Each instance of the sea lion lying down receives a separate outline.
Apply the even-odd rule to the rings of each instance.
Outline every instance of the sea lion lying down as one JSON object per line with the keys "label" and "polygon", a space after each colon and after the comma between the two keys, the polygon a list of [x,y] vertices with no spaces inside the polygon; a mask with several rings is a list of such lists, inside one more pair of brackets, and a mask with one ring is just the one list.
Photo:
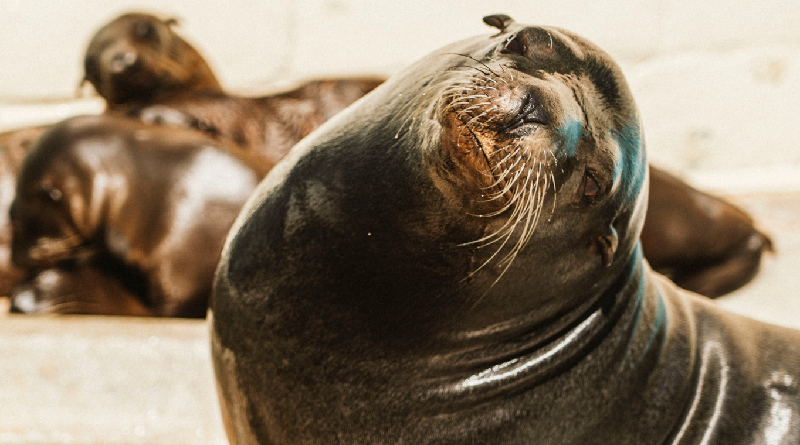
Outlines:
{"label": "sea lion lying down", "polygon": [[[155,316],[205,317],[214,269],[226,234],[244,202],[269,168],[250,154],[225,148],[195,131],[147,125],[132,119],[104,115],[72,118],[54,126],[35,145],[22,164],[10,215],[13,230],[12,259],[15,265],[33,271],[40,269],[67,269],[50,274],[51,280],[33,280],[30,286],[24,284],[11,301],[17,310],[102,313],[101,308],[134,307],[113,302],[99,304],[103,288],[114,288],[107,282],[115,280]],[[69,282],[52,284],[54,279],[73,280],[77,277],[90,277],[85,286],[95,286],[83,298],[80,293],[64,293],[40,288],[43,282],[57,289],[66,289],[73,285]],[[84,271],[93,265],[100,267],[96,272]],[[118,292],[110,292],[108,298],[119,298]],[[82,304],[87,297],[93,304]]]}

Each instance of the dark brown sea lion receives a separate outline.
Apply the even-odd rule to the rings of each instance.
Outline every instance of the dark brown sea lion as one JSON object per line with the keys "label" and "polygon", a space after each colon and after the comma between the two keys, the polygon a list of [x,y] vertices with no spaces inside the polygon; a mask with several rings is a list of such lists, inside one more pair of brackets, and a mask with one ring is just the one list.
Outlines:
{"label": "dark brown sea lion", "polygon": [[503,15],[486,18],[502,31],[449,45],[412,65],[303,140],[261,183],[230,232],[216,276],[211,333],[214,363],[226,427],[231,444],[632,444],[797,444],[800,436],[800,333],[731,314],[651,271],[642,257],[639,236],[646,212],[648,179],[641,125],[633,98],[618,66],[607,54],[581,37],[559,28],[519,26]]}
{"label": "dark brown sea lion", "polygon": [[159,18],[153,15],[144,13],[128,13],[120,16],[103,26],[94,34],[87,47],[84,60],[85,78],[107,102],[109,109],[138,102],[150,103],[160,97],[168,97],[190,91],[222,91],[220,83],[206,61],[195,48],[173,30],[176,20]]}
{"label": "dark brown sea lion", "polygon": [[[156,97],[167,98],[188,92],[221,92],[221,86],[208,64],[195,48],[174,32],[175,19],[161,19],[151,14],[139,13],[130,13],[119,16],[99,29],[90,41],[84,59],[85,77],[107,102],[109,109],[155,100]],[[11,230],[8,220],[8,209],[14,197],[17,170],[26,152],[50,126],[37,126],[0,133],[0,296],[8,295],[11,290],[24,277],[24,272],[10,262]],[[70,277],[70,282],[76,278]]]}
{"label": "dark brown sea lion", "polygon": [[751,217],[741,209],[722,199],[696,189],[663,170],[651,167],[648,211],[641,237],[645,257],[654,269],[666,275],[683,288],[713,298],[737,289],[751,280],[759,269],[762,254],[773,250],[772,240],[756,228]]}
{"label": "dark brown sea lion", "polygon": [[65,314],[87,314],[141,316],[156,316],[154,309],[146,307],[141,297],[134,292],[135,283],[123,283],[115,272],[108,270],[107,264],[87,265],[68,264],[39,271],[23,283],[15,288],[10,297],[10,312],[15,313],[38,314],[48,313]]}
{"label": "dark brown sea lion", "polygon": [[213,141],[194,131],[147,125],[135,120],[111,116],[94,116],[69,119],[56,125],[37,142],[22,164],[10,215],[13,227],[12,259],[17,266],[28,269],[76,267],[88,261],[103,265],[116,264],[112,276],[124,283],[139,283],[129,288],[155,316],[205,317],[214,270],[225,235],[247,197],[269,168],[247,154],[221,148]]}
{"label": "dark brown sea lion", "polygon": [[174,19],[163,20],[151,14],[131,13],[122,15],[100,28],[90,41],[84,58],[85,78],[107,102],[109,112],[136,117],[148,123],[177,125],[198,129],[221,141],[264,154],[274,164],[297,142],[328,119],[381,83],[384,78],[333,78],[308,81],[289,91],[257,97],[236,96],[224,92],[209,65],[199,51],[173,31]]}

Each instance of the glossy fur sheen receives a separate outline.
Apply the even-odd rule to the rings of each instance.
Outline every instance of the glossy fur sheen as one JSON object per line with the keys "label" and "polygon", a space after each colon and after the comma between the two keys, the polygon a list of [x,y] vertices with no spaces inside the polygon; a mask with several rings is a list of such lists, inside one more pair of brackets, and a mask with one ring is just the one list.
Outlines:
{"label": "glossy fur sheen", "polygon": [[[25,159],[19,174],[15,198],[10,211],[13,228],[12,259],[17,266],[34,271],[42,269],[63,269],[67,280],[73,280],[74,270],[91,282],[116,280],[131,293],[155,316],[205,317],[214,271],[226,234],[245,201],[268,169],[248,154],[221,148],[213,141],[193,131],[145,125],[135,120],[109,116],[72,118],[56,125],[43,136]],[[47,300],[74,313],[82,297],[75,293],[72,307],[63,303],[71,297],[42,289],[34,300]],[[79,270],[102,265],[94,275]],[[16,307],[49,308],[46,303]],[[118,298],[117,293],[111,291],[105,298]],[[30,284],[35,288],[39,282],[34,278]],[[86,284],[100,289],[100,284]]]}
{"label": "glossy fur sheen", "polygon": [[87,47],[84,59],[85,78],[107,102],[110,109],[125,104],[150,101],[188,91],[222,91],[219,82],[207,63],[197,50],[174,31],[173,27],[177,22],[173,19],[162,19],[147,13],[129,13],[121,15],[102,27],[94,34]]}
{"label": "glossy fur sheen", "polygon": [[[264,180],[233,227],[216,274],[211,343],[225,426],[232,444],[794,444],[800,440],[798,381],[800,374],[800,333],[730,314],[652,272],[642,258],[638,238],[646,210],[647,174],[642,134],[634,103],[620,70],[606,53],[580,37],[556,28],[525,27],[498,16],[486,19],[505,31],[460,42],[437,51],[393,78],[301,142]],[[520,183],[513,177],[542,171],[533,181]],[[508,158],[521,161],[514,167],[502,167]],[[521,220],[515,209],[527,204]],[[537,224],[525,218],[538,211]]]}

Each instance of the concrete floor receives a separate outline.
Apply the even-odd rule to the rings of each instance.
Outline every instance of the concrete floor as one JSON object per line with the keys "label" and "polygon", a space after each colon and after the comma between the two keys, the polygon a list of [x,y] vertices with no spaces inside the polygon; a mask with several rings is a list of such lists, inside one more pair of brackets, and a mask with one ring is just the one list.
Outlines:
{"label": "concrete floor", "polygon": [[0,322],[0,435],[0,445],[45,444],[176,444],[226,444],[226,440],[219,415],[208,346],[207,328],[204,321],[158,320],[93,317],[38,317],[8,316]]}
{"label": "concrete floor", "polygon": [[[209,354],[207,325],[202,321],[91,317],[32,317],[0,315],[0,430],[0,445],[53,444],[226,444],[220,420]],[[776,253],[766,258],[761,272],[751,284],[729,296],[719,299],[719,304],[731,310],[770,322],[800,328],[800,239],[800,193],[776,194],[734,195],[733,200],[752,212],[765,229],[775,237]]]}

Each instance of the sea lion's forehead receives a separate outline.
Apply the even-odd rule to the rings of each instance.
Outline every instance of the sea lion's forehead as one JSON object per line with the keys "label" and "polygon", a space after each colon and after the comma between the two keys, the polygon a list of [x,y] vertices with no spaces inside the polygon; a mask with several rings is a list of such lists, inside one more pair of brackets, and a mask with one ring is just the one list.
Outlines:
{"label": "sea lion's forehead", "polygon": [[[502,32],[469,38],[446,46],[432,54],[440,63],[449,63],[464,64],[467,58],[477,63],[490,61],[497,62],[504,60],[521,62],[525,61],[526,69],[555,73],[568,73],[583,70],[588,55],[593,55],[597,58],[606,61],[610,59],[603,51],[584,38],[557,27],[512,24]],[[439,65],[428,57],[425,65],[431,67]]]}

